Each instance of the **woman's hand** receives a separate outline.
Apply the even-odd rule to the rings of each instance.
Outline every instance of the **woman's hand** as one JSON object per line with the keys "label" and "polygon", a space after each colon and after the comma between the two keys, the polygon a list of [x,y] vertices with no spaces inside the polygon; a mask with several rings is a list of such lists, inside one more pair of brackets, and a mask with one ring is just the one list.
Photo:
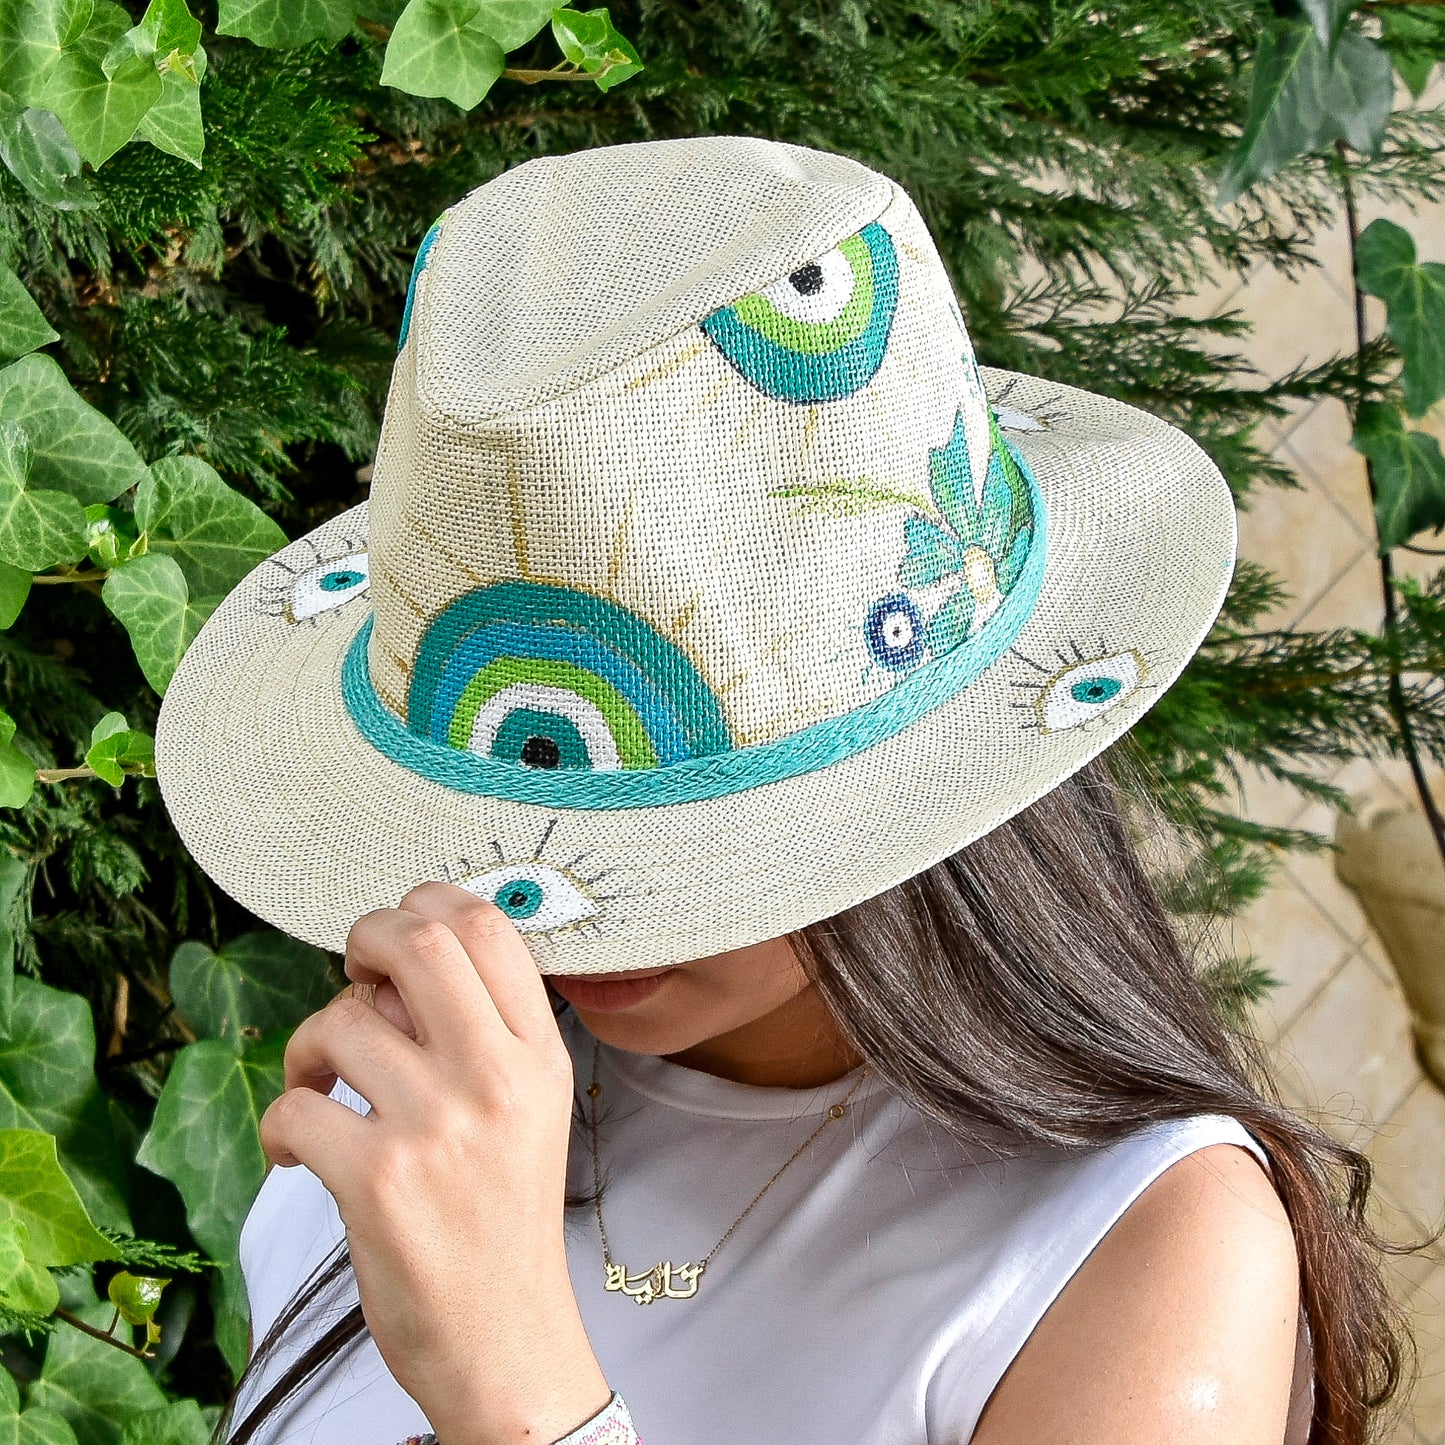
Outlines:
{"label": "woman's hand", "polygon": [[[442,1445],[544,1445],[570,1432],[606,1405],[611,1392],[587,1340],[568,1274],[563,1233],[563,1207],[574,1073],[534,959],[503,910],[450,883],[427,882],[409,891],[397,906],[361,916],[348,935],[345,969],[355,983],[377,985],[376,1004],[346,993],[299,1025],[285,1052],[285,1089],[259,1121],[263,1149],[277,1165],[306,1164],[334,1195],[346,1229],[366,1322],[392,1374],[422,1408]],[[373,1106],[365,1117],[327,1096],[338,1074]]]}

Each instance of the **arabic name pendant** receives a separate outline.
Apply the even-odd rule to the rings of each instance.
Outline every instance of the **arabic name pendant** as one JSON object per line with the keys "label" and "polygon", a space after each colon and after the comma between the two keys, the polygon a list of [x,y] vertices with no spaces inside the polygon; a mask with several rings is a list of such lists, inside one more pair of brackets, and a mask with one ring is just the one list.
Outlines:
{"label": "arabic name pendant", "polygon": [[[648,1304],[659,1298],[686,1299],[696,1294],[699,1280],[706,1266],[705,1262],[696,1264],[690,1262],[679,1267],[669,1262],[659,1263],[644,1275],[630,1275],[625,1266],[614,1262],[605,1263],[606,1276],[605,1288],[609,1291],[623,1293],[640,1305]],[[682,1281],[684,1288],[674,1288],[673,1279]]]}
{"label": "arabic name pendant", "polygon": [[597,1138],[596,1100],[600,1092],[597,1076],[600,1043],[594,1039],[592,1079],[586,1091],[592,1102],[590,1125],[594,1180],[594,1205],[603,1248],[606,1291],[622,1293],[641,1306],[659,1299],[689,1299],[697,1294],[699,1281],[710,1259],[739,1226],[784,1170],[788,1168],[829,1123],[845,1116],[848,1102],[871,1070],[865,1066],[841,1103],[832,1104],[817,1127],[763,1187],[714,1247],[700,1262],[675,1266],[669,1261],[660,1262],[643,1274],[631,1275],[626,1267],[612,1260],[600,1204],[601,1182]]}

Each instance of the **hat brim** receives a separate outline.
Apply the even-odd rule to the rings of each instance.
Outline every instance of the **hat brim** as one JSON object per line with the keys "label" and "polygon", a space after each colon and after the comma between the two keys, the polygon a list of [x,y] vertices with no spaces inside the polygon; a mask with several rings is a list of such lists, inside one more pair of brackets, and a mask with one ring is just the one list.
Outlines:
{"label": "hat brim", "polygon": [[[593,974],[678,964],[777,937],[882,893],[985,834],[1063,781],[1129,729],[1176,678],[1216,620],[1232,575],[1237,529],[1229,488],[1202,450],[1179,430],[1127,404],[1027,375],[984,369],[987,392],[1039,482],[1049,518],[1048,564],[1037,604],[1010,648],[960,693],[891,737],[849,758],[714,799],[615,810],[548,807],[455,790],[410,771],[376,750],[351,719],[340,686],[345,653],[370,613],[365,594],[299,624],[267,611],[263,562],[224,599],[186,651],[164,698],[156,731],[157,782],[183,844],[218,885],[258,917],[295,937],[339,953],[361,914],[396,905],[411,887],[434,878],[466,883],[487,897],[507,872],[554,889],[552,899],[516,921],[542,973]],[[366,542],[368,503],[359,504],[284,547],[273,559],[294,569]]]}

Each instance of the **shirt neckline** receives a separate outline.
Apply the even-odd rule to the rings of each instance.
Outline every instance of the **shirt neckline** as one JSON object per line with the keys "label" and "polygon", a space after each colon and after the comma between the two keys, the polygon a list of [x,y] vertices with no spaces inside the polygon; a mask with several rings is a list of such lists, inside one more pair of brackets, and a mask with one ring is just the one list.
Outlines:
{"label": "shirt neckline", "polygon": [[[859,1084],[849,1101],[850,1106],[879,1092],[885,1084],[874,1070],[863,1077],[864,1064],[828,1084],[807,1088],[751,1085],[694,1069],[662,1057],[622,1050],[600,1040],[599,1083],[610,1075],[623,1081],[635,1091],[661,1104],[691,1113],[725,1118],[793,1120],[812,1114],[823,1115],[832,1104],[842,1102],[854,1085]],[[558,1015],[559,1025],[571,1031],[579,1089],[585,1089],[590,1079],[593,1036],[570,1007]]]}

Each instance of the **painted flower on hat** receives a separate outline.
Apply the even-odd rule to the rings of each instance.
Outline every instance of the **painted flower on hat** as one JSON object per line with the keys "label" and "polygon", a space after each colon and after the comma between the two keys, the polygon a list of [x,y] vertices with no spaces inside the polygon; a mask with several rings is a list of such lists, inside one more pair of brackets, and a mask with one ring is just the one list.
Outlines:
{"label": "painted flower on hat", "polygon": [[[975,495],[962,411],[958,412],[949,442],[929,453],[930,490],[941,520],[914,514],[904,521],[906,549],[897,577],[905,588],[927,588],[953,575],[959,580],[955,591],[924,624],[915,603],[904,593],[891,594],[874,605],[868,624],[869,646],[877,662],[899,671],[915,666],[927,653],[944,654],[983,628],[1015,585],[1033,546],[1035,530],[1031,491],[1008,442],[990,416],[991,453],[981,495]],[[907,609],[911,609],[908,646],[898,645]],[[885,633],[891,625],[894,637],[891,643]]]}
{"label": "painted flower on hat", "polygon": [[898,263],[891,236],[874,221],[830,251],[765,287],[711,313],[699,325],[725,358],[752,385],[775,399],[798,403],[834,401],[851,395],[873,378],[882,363],[898,299]]}

